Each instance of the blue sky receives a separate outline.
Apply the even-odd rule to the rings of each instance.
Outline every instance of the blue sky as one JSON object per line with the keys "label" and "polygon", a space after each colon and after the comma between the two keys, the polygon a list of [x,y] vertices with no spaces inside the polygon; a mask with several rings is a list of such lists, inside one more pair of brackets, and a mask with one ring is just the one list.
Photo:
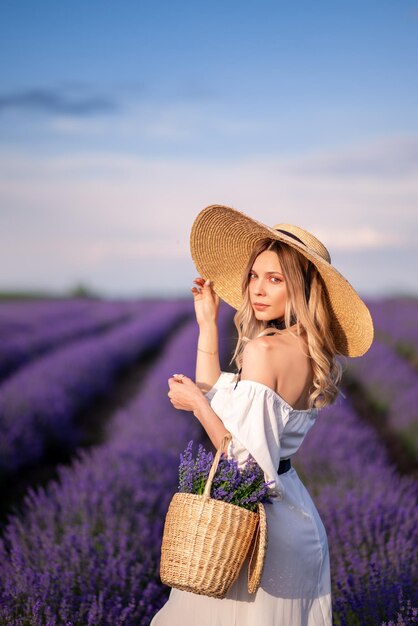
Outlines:
{"label": "blue sky", "polygon": [[188,239],[192,221],[202,207],[215,203],[228,204],[270,225],[288,221],[313,231],[328,247],[334,264],[362,294],[417,293],[418,175],[418,1],[314,2],[83,2],[1,2],[0,10],[0,243],[4,256],[0,271],[0,288],[42,288],[63,290],[80,280],[107,295],[188,294],[195,272],[190,257]]}

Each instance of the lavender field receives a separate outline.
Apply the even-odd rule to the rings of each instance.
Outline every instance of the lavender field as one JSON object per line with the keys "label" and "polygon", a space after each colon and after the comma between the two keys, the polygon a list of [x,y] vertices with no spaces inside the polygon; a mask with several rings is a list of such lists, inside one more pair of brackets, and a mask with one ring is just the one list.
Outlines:
{"label": "lavender field", "polygon": [[[179,456],[191,439],[211,445],[193,414],[174,409],[167,396],[167,379],[177,371],[194,378],[197,329],[191,300],[108,302],[82,300],[0,303],[0,485],[7,486],[1,521],[0,552],[0,624],[21,626],[148,625],[171,591],[159,579],[159,556],[165,513],[178,482]],[[418,572],[416,552],[418,541],[417,490],[418,410],[418,299],[367,301],[375,321],[375,342],[365,357],[344,360],[343,396],[334,406],[323,410],[293,463],[317,505],[329,535],[335,626],[403,626],[418,623]],[[93,420],[99,406],[130,375],[137,382],[101,424],[96,441],[83,441],[79,417]],[[57,464],[54,476],[40,484],[35,474],[21,498],[14,493],[22,472],[44,467],[51,445],[71,455]],[[222,370],[233,370],[228,364],[234,343],[233,310],[222,302],[219,315]]]}

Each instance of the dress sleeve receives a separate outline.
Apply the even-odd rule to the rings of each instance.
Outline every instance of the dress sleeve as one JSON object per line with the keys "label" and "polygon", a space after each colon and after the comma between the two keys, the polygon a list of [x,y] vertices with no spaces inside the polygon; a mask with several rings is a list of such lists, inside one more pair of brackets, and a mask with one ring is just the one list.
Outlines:
{"label": "dress sleeve", "polygon": [[208,399],[209,403],[219,389],[224,388],[234,382],[236,378],[236,374],[234,373],[226,372],[222,371],[219,377],[210,390],[203,395]]}
{"label": "dress sleeve", "polygon": [[227,452],[229,458],[235,458],[241,468],[250,453],[264,472],[265,482],[275,481],[270,486],[272,497],[281,500],[284,495],[284,487],[277,470],[279,466],[281,454],[280,439],[285,426],[289,418],[289,411],[286,405],[281,403],[278,398],[270,388],[265,385],[247,380],[241,380],[235,388],[231,385],[219,389],[210,405],[232,435]]}

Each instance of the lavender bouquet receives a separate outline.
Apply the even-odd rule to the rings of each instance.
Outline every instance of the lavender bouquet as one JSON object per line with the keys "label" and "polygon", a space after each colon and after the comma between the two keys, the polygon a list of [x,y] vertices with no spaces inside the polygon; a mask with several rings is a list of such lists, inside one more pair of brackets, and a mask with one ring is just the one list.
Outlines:
{"label": "lavender bouquet", "polygon": [[[242,469],[239,468],[238,462],[234,459],[228,459],[223,451],[212,483],[211,497],[212,498],[240,506],[256,513],[259,502],[272,502],[269,496],[270,486],[275,481],[265,482],[263,472],[252,456],[249,454]],[[197,457],[193,458],[192,453],[193,439],[187,446],[183,454],[180,454],[179,479],[179,492],[202,495],[213,461],[213,454],[206,452],[202,444],[199,443]]]}

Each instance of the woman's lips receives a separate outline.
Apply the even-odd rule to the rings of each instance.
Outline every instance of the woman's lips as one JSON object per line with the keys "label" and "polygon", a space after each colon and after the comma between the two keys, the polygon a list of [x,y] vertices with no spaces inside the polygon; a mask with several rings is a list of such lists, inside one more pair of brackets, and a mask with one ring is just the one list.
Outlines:
{"label": "woman's lips", "polygon": [[254,308],[256,308],[258,310],[265,310],[270,305],[266,305],[254,304]]}

